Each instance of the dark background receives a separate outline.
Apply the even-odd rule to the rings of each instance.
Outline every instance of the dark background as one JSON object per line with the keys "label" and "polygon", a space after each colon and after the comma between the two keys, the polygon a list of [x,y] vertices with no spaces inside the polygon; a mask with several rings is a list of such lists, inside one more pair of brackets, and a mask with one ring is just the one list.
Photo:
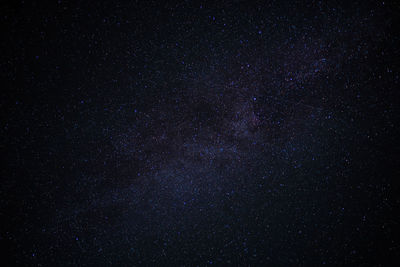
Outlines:
{"label": "dark background", "polygon": [[0,192],[0,243],[6,247],[1,250],[3,266],[134,266],[138,265],[301,266],[395,266],[400,252],[399,235],[399,130],[399,35],[397,30],[400,7],[396,1],[212,1],[206,2],[182,1],[178,3],[159,1],[31,1],[12,1],[0,4],[1,24],[1,120],[0,129],[2,162]]}

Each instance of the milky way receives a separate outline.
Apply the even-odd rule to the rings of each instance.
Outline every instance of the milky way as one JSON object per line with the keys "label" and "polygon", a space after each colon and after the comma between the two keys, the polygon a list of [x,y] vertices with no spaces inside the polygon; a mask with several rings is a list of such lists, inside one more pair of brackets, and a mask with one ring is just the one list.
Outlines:
{"label": "milky way", "polygon": [[322,265],[385,266],[399,254],[398,223],[399,188],[395,182],[400,164],[397,145],[399,108],[398,75],[399,38],[396,31],[398,4],[368,1],[336,5],[326,2],[256,2],[236,1],[216,4],[187,1],[177,5],[152,2],[72,4],[59,1],[51,6],[42,6],[37,3],[4,5],[1,19],[7,29],[7,40],[2,42],[2,75],[8,83],[1,97],[2,114],[1,131],[6,167],[2,171],[0,220],[6,223],[0,230],[0,240],[8,247],[7,254],[16,265],[41,266],[206,266],[318,266]]}

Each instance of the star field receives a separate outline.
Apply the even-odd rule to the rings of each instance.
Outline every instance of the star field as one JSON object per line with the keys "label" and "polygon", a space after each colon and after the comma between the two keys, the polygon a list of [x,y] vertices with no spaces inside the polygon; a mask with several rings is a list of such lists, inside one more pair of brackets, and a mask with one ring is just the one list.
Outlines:
{"label": "star field", "polygon": [[3,158],[0,191],[0,241],[6,248],[3,252],[11,266],[358,266],[390,266],[399,256],[399,187],[396,181],[399,176],[399,66],[398,3],[371,1],[335,3],[328,1],[238,1],[182,1],[178,3],[154,1],[105,1],[72,3],[58,0],[48,5],[34,1],[1,4],[1,24],[5,30],[1,43],[1,76],[4,81],[0,99],[1,115],[0,133]]}

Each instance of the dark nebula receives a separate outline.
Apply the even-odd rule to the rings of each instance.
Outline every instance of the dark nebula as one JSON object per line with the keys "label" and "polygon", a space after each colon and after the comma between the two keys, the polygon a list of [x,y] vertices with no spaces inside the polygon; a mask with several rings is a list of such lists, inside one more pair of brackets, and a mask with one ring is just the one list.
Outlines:
{"label": "dark nebula", "polygon": [[2,159],[0,194],[0,237],[4,266],[380,266],[396,266],[400,256],[399,223],[400,188],[396,180],[400,178],[399,131],[399,3],[376,1],[181,1],[177,3],[166,1],[60,1],[49,4],[39,1],[12,1],[0,4],[2,33],[1,48],[1,121],[0,128]]}

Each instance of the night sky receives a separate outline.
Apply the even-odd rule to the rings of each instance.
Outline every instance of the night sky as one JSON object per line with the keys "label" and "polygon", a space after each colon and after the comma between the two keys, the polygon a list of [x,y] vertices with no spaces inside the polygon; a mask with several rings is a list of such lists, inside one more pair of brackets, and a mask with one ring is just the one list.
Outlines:
{"label": "night sky", "polygon": [[395,266],[400,254],[399,222],[400,188],[396,180],[400,179],[399,106],[400,37],[398,32],[400,4],[395,1],[202,1],[61,1],[11,1],[0,4],[1,35],[0,144],[2,159],[0,191],[0,238],[3,266],[373,266]]}

